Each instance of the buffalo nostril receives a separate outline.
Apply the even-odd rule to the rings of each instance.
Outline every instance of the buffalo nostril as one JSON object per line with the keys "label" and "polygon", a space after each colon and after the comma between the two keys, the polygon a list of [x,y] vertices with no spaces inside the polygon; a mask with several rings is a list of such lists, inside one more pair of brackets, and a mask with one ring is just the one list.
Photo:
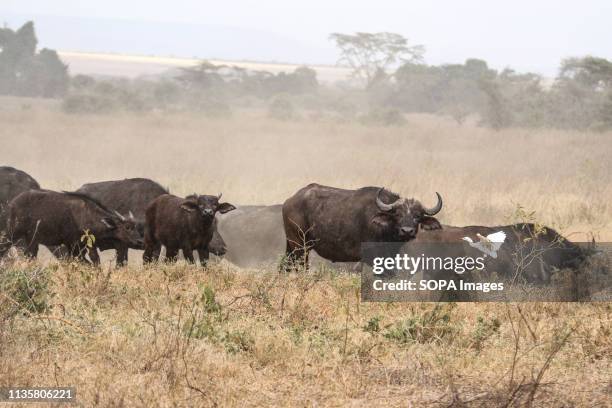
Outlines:
{"label": "buffalo nostril", "polygon": [[415,231],[415,229],[411,227],[402,227],[401,230],[402,234],[407,235],[414,235]]}
{"label": "buffalo nostril", "polygon": [[205,215],[213,215],[214,211],[213,213],[213,210],[209,209],[205,209],[204,212]]}

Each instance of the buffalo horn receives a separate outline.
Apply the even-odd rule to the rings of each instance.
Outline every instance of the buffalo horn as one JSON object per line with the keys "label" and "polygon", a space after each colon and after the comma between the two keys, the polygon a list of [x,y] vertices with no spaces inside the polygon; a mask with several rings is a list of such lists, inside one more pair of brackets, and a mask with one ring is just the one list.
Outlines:
{"label": "buffalo horn", "polygon": [[380,194],[384,189],[384,187],[379,189],[376,199],[376,203],[379,209],[386,212],[390,211],[400,204],[401,204],[402,199],[400,198],[393,203],[389,204],[384,204],[380,198]]}
{"label": "buffalo horn", "polygon": [[433,216],[437,214],[442,208],[443,202],[441,197],[439,193],[437,192],[436,191],[437,199],[437,203],[435,207],[431,208],[424,208],[424,213],[430,216]]}

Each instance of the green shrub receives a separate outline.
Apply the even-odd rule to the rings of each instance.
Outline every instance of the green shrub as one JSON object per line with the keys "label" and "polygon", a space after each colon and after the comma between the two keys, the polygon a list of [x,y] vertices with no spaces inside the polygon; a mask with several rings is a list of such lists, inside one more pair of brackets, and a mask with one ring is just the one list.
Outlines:
{"label": "green shrub", "polygon": [[251,335],[244,331],[230,331],[223,334],[220,339],[228,353],[235,354],[241,352],[248,352],[253,350],[254,345],[254,341]]}
{"label": "green shrub", "polygon": [[372,334],[377,333],[380,331],[380,320],[381,320],[380,316],[376,316],[371,318],[363,328],[363,330],[367,332]]}
{"label": "green shrub", "polygon": [[498,332],[501,325],[501,323],[497,318],[493,318],[490,320],[485,320],[482,316],[478,316],[476,326],[472,335],[472,347],[479,351],[481,350],[484,342],[493,335]]}
{"label": "green shrub", "polygon": [[198,339],[202,339],[207,338],[215,341],[218,334],[216,326],[222,319],[221,312],[222,308],[215,298],[215,293],[213,289],[206,285],[200,287],[200,297],[194,301],[190,317],[189,317],[182,328],[186,336]]}
{"label": "green shrub", "polygon": [[438,342],[449,336],[455,331],[454,327],[450,324],[451,317],[450,312],[455,305],[451,304],[450,308],[440,305],[436,305],[431,311],[427,311],[422,314],[413,316],[407,319],[398,322],[384,333],[384,337],[399,343],[410,343],[415,342],[419,343]]}
{"label": "green shrub", "polygon": [[45,313],[49,308],[49,301],[52,295],[48,288],[49,284],[49,271],[45,268],[38,266],[28,266],[24,267],[12,266],[0,268],[0,304],[0,312],[3,319],[11,317],[21,312],[30,313]]}

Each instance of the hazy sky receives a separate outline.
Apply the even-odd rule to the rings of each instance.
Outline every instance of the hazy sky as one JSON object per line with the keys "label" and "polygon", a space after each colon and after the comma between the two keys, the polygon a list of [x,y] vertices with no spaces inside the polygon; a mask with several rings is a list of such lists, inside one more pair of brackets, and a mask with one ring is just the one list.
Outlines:
{"label": "hazy sky", "polygon": [[[327,39],[330,32],[387,31],[400,33],[415,43],[425,45],[427,63],[461,62],[470,57],[484,58],[495,68],[510,66],[520,71],[531,70],[553,76],[561,59],[568,56],[595,55],[612,59],[612,0],[554,1],[521,0],[507,1],[475,0],[446,1],[359,0],[227,0],[223,1],[189,0],[156,1],[152,0],[114,0],[94,1],[72,0],[0,0],[0,16],[12,26],[28,17],[55,22],[42,25],[45,32],[39,32],[41,44],[60,49],[75,49],[101,51],[162,53],[186,56],[262,59],[293,62],[334,63],[336,56],[334,46]],[[183,35],[179,25],[145,24],[145,22],[190,23],[185,26],[201,25],[215,28],[207,38],[195,38],[187,33]],[[50,16],[89,18],[81,20],[102,19],[96,24],[75,24],[74,32],[56,22],[77,20],[53,20]],[[119,41],[110,34],[113,28],[111,19],[118,21],[134,41]],[[149,44],[164,43],[160,48],[136,46],[136,41]]]}

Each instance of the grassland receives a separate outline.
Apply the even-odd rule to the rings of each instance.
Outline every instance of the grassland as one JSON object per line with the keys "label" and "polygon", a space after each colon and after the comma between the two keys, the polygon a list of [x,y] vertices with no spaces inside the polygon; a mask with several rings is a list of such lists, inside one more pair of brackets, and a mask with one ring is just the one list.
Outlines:
{"label": "grassland", "polygon": [[[325,270],[279,276],[272,270],[241,270],[224,261],[202,269],[181,263],[143,268],[135,264],[121,270],[96,269],[73,263],[27,261],[17,258],[3,261],[0,294],[0,385],[77,386],[79,406],[565,406],[608,406],[611,393],[612,352],[610,303],[570,304],[471,304],[359,303],[359,282],[354,276]],[[52,103],[42,106],[35,101],[3,100],[0,106],[0,162],[24,169],[49,189],[72,189],[91,181],[140,176],[156,179],[178,194],[222,192],[234,204],[277,204],[309,181],[351,188],[379,184],[431,205],[438,190],[446,201],[440,218],[445,224],[501,224],[526,215],[553,226],[576,241],[591,233],[600,241],[612,239],[611,134],[523,129],[497,131],[426,116],[410,116],[402,127],[373,127],[308,117],[291,122],[274,121],[257,112],[236,112],[232,118],[210,119],[193,114],[157,115],[72,116],[61,113]]]}

